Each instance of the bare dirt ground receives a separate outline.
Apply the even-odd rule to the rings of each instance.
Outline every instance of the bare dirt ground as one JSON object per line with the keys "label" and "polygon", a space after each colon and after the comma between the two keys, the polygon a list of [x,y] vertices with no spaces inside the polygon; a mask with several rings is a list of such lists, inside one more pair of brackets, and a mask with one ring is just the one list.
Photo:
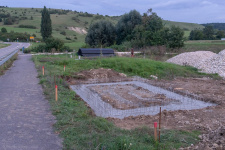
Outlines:
{"label": "bare dirt ground", "polygon": [[[209,107],[203,109],[193,110],[164,111],[162,113],[162,122],[161,127],[165,129],[174,129],[191,131],[192,130],[198,130],[205,134],[201,137],[202,141],[198,144],[189,149],[218,149],[225,150],[225,127],[224,129],[225,121],[225,80],[217,80],[206,78],[176,78],[172,80],[149,80],[148,82],[153,85],[161,87],[165,89],[173,89],[173,91],[179,94],[185,94],[189,93],[188,96],[199,97],[203,101],[212,102],[218,105]],[[67,77],[67,81],[71,84],[81,84],[99,82],[114,82],[132,80],[126,77],[126,75],[116,72],[110,69],[93,69],[88,71],[84,71],[75,75],[72,77]],[[154,122],[158,122],[159,118],[159,115],[152,116],[141,116],[135,117],[131,116],[123,119],[108,118],[108,120],[112,121],[115,125],[121,128],[127,129],[131,129],[136,128],[142,126],[147,126],[152,127]]]}
{"label": "bare dirt ground", "polygon": [[67,27],[69,30],[74,31],[77,33],[82,34],[87,34],[87,32],[84,28],[76,27]]}
{"label": "bare dirt ground", "polygon": [[112,107],[123,110],[124,110],[143,107],[158,106],[163,106],[167,105],[172,102],[177,101],[177,100],[167,98],[164,94],[156,94],[150,91],[138,86],[136,86],[133,84],[127,84],[125,85],[99,85],[90,87],[90,89],[96,92],[101,96],[102,100],[106,102],[111,104]]}

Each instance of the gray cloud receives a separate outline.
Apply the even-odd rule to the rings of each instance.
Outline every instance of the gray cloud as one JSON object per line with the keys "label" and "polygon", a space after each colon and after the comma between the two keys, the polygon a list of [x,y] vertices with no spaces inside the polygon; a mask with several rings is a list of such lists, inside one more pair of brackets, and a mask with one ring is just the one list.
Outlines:
{"label": "gray cloud", "polygon": [[225,18],[223,14],[225,7],[225,1],[209,0],[138,0],[140,1],[134,0],[75,0],[41,0],[37,1],[25,0],[1,0],[1,5],[6,5],[10,7],[34,7],[43,8],[43,6],[50,8],[58,8],[74,10],[92,13],[96,14],[97,13],[105,15],[121,15],[127,13],[131,10],[135,9],[141,13],[146,12],[150,7],[155,12],[161,17],[166,20],[176,21],[183,22],[204,23],[217,22],[225,22]]}

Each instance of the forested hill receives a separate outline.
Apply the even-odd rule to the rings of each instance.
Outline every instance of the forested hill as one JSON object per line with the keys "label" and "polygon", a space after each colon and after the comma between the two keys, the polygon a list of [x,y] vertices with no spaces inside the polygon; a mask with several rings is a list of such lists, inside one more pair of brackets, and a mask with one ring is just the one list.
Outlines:
{"label": "forested hill", "polygon": [[211,26],[215,29],[221,30],[225,30],[225,23],[209,23],[205,24],[201,24],[204,26]]}

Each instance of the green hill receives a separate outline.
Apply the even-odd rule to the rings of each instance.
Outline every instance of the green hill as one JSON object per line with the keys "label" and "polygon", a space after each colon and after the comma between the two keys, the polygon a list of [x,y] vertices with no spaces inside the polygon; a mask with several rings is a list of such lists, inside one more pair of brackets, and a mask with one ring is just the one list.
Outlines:
{"label": "green hill", "polygon": [[211,26],[215,29],[221,30],[225,30],[225,23],[209,23],[205,24],[201,24],[204,26]]}
{"label": "green hill", "polygon": [[173,25],[177,26],[184,30],[185,31],[190,31],[196,29],[202,29],[205,27],[203,25],[192,23],[178,22],[171,21],[163,20],[164,25],[167,27],[171,27]]}
{"label": "green hill", "polygon": [[[111,20],[114,23],[116,23],[118,17],[113,17],[98,15],[90,14],[86,13],[67,10],[53,9],[48,9],[51,15],[52,24],[53,32],[53,36],[63,40],[63,41],[67,43],[71,43],[70,45],[75,42],[76,42],[76,45],[80,45],[84,44],[85,33],[86,33],[91,22],[102,18]],[[35,34],[36,41],[41,39],[40,29],[41,17],[41,10],[43,9],[37,8],[1,8],[0,11],[0,18],[2,18],[2,22],[0,22],[0,28],[4,27],[6,28],[8,32],[14,31],[15,32],[26,33],[24,32],[31,34],[31,35]],[[4,25],[4,15],[8,15],[9,13],[10,15],[11,20],[13,20],[13,24],[11,25]],[[20,28],[21,24],[23,26],[32,26],[37,29],[24,28]]]}
{"label": "green hill", "polygon": [[[90,14],[86,12],[80,12],[68,10],[56,9],[48,9],[51,15],[52,24],[53,30],[53,36],[63,40],[66,44],[72,48],[78,48],[84,44],[85,34],[87,31],[90,24],[94,21],[101,19],[107,19],[112,21],[115,25],[121,16],[104,16],[97,14]],[[31,35],[34,35],[36,40],[41,40],[40,28],[41,18],[41,12],[42,8],[0,8],[0,18],[3,20],[0,23],[0,28],[5,27],[8,32],[15,31],[13,32],[27,33]],[[196,24],[190,23],[185,23],[168,21],[164,21],[165,26],[169,27],[172,25],[178,26],[185,30],[185,36],[188,36],[190,31],[196,28],[204,28],[204,26]],[[6,25],[3,23],[6,18],[10,18],[12,24]]]}

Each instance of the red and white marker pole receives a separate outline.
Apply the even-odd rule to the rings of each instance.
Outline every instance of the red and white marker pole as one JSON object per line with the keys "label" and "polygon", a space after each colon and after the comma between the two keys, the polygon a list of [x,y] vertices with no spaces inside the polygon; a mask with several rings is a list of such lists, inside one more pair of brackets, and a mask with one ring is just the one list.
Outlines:
{"label": "red and white marker pole", "polygon": [[44,71],[44,66],[42,66],[42,72],[44,77],[44,73],[45,69]]}
{"label": "red and white marker pole", "polygon": [[66,66],[64,64],[64,73],[65,71]]}
{"label": "red and white marker pole", "polygon": [[157,122],[154,122],[154,133],[155,141],[157,141]]}
{"label": "red and white marker pole", "polygon": [[56,84],[55,87],[55,101],[58,101],[58,88]]}

